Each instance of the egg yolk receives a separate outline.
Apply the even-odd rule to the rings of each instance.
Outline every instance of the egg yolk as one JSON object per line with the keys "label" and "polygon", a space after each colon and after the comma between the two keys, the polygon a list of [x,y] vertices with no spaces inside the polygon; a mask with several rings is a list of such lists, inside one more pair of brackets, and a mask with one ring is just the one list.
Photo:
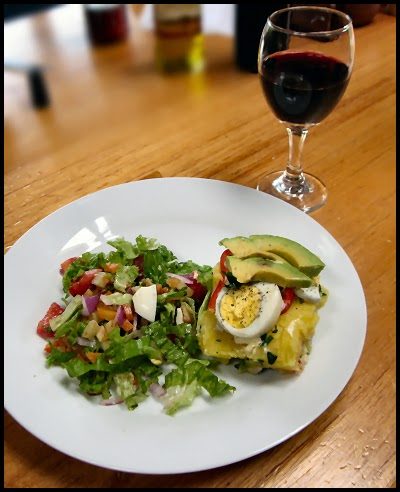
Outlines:
{"label": "egg yolk", "polygon": [[262,294],[258,288],[250,285],[243,285],[238,289],[231,289],[222,297],[220,305],[220,314],[222,318],[234,328],[247,328],[257,317],[260,311]]}

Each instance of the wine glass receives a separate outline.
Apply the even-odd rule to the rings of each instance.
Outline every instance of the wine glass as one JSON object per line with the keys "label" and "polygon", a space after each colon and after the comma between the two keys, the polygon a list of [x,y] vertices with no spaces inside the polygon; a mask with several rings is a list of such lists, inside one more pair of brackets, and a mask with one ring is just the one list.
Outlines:
{"label": "wine glass", "polygon": [[351,18],[342,12],[331,8],[310,6],[299,6],[278,10],[269,16],[261,37],[258,56],[258,71],[263,92],[268,105],[278,120],[285,125],[289,138],[289,155],[285,171],[276,171],[264,176],[258,184],[257,189],[282,199],[307,213],[316,210],[324,204],[327,198],[327,189],[320,179],[310,174],[303,172],[301,160],[304,143],[310,128],[317,125],[329,115],[341,99],[348,85],[352,71],[354,56],[354,36]]}

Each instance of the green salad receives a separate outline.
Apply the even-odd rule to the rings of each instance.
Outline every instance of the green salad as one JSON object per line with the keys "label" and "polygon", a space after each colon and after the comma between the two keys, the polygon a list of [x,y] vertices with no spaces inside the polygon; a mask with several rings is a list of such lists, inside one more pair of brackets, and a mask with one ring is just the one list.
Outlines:
{"label": "green salad", "polygon": [[206,391],[212,398],[233,392],[235,388],[219,378],[213,371],[218,364],[217,360],[204,356],[199,347],[197,336],[199,317],[207,306],[212,290],[212,266],[199,265],[190,260],[181,263],[167,247],[154,240],[139,235],[134,244],[120,237],[107,243],[115,249],[108,253],[85,253],[80,256],[66,259],[61,265],[60,271],[64,296],[59,303],[53,302],[37,327],[37,333],[48,342],[45,348],[47,366],[62,366],[70,377],[78,380],[80,389],[89,395],[97,396],[103,405],[125,404],[132,411],[146,398],[153,397],[162,403],[165,413],[172,416],[179,408],[190,406],[194,398]]}

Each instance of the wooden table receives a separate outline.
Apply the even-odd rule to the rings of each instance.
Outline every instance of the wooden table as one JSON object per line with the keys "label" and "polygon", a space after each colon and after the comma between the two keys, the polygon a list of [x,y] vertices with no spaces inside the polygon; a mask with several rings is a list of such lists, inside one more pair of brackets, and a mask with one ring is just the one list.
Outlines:
{"label": "wooden table", "polygon": [[[211,36],[206,38],[207,69],[203,75],[166,77],[156,72],[153,65],[153,34],[142,30],[130,10],[130,38],[125,44],[94,49],[87,42],[81,6],[70,5],[5,25],[5,59],[44,64],[53,104],[40,112],[31,107],[25,78],[20,74],[4,72],[5,211],[5,250],[42,218],[77,198],[112,185],[157,176],[185,176],[218,179],[254,188],[263,174],[284,164],[288,150],[285,131],[268,110],[256,75],[238,72],[233,63],[233,41],[231,37]],[[264,453],[234,465],[192,474],[153,476],[123,473],[95,467],[62,454],[33,437],[5,411],[5,487],[237,487],[242,488],[285,487],[395,487],[396,444],[395,315],[395,93],[395,17],[379,13],[372,24],[355,30],[356,54],[353,76],[344,98],[329,118],[311,132],[305,147],[304,162],[307,170],[319,176],[330,188],[327,204],[311,215],[339,241],[353,262],[364,286],[368,310],[368,327],[364,350],[353,377],[336,401],[313,423],[289,440]]]}

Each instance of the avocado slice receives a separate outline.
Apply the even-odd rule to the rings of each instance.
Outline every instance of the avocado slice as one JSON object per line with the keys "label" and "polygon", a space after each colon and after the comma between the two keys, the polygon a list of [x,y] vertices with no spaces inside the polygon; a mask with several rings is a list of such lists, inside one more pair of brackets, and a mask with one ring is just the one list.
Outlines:
{"label": "avocado slice", "polygon": [[283,237],[271,235],[252,235],[248,237],[237,236],[232,238],[222,239],[219,244],[230,250],[234,256],[241,258],[258,257],[271,258],[271,253],[277,255],[285,260],[309,277],[315,277],[321,272],[325,265],[319,257],[300,244],[292,240]]}
{"label": "avocado slice", "polygon": [[228,268],[240,283],[246,283],[252,281],[263,281],[277,284],[277,286],[298,288],[303,287],[308,287],[312,285],[312,279],[287,262],[281,261],[280,262],[260,257],[240,258],[233,256],[228,256],[226,261]]}

